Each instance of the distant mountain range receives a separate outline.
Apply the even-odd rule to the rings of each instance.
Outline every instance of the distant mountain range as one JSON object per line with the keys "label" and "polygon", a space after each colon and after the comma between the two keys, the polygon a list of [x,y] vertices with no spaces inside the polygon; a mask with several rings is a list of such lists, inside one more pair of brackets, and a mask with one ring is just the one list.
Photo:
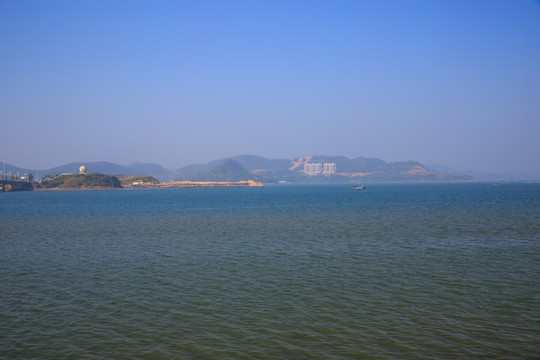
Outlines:
{"label": "distant mountain range", "polygon": [[[126,165],[121,165],[105,161],[85,163],[76,162],[53,168],[39,171],[39,176],[78,173],[80,165],[85,165],[90,173],[96,172],[111,175],[148,175],[153,176],[160,180],[227,181],[254,180],[269,183],[285,182],[298,183],[380,182],[395,181],[469,181],[474,179],[470,175],[454,173],[426,167],[415,161],[405,161],[388,163],[380,159],[374,158],[360,157],[352,159],[342,156],[324,156],[324,155],[301,157],[292,160],[286,159],[268,159],[263,157],[250,155],[241,155],[233,157],[214,161],[204,164],[189,165],[176,170],[167,170],[161,165],[150,163],[134,163]],[[36,170],[19,168],[6,164],[6,172],[18,173],[22,176],[32,173],[34,177],[38,175]],[[307,164],[321,164],[314,167],[320,172],[306,174],[303,167]],[[332,165],[328,165],[327,172],[323,174],[325,164],[335,164],[335,173]]]}
{"label": "distant mountain range", "polygon": [[[22,168],[6,163],[6,173],[13,177],[18,176],[22,177],[29,174],[40,178],[47,175],[78,173],[79,166],[84,165],[88,167],[88,172],[96,172],[111,175],[140,176],[153,176],[162,181],[174,180],[225,181],[236,181],[243,180],[247,177],[264,182],[306,182],[310,183],[325,182],[430,181],[465,181],[472,180],[501,182],[508,181],[540,181],[540,172],[536,171],[526,174],[500,174],[480,172],[472,170],[464,172],[442,165],[425,165],[415,161],[410,161],[387,163],[381,159],[361,157],[350,159],[343,156],[320,156],[300,157],[293,160],[285,159],[269,159],[259,156],[241,155],[230,158],[212,161],[208,163],[190,165],[174,170],[169,170],[158,164],[150,163],[134,163],[123,165],[105,161],[97,162],[75,162],[44,170]],[[328,176],[309,176],[303,173],[305,163],[336,163],[336,173]],[[0,172],[3,171],[3,164],[0,164]]]}
{"label": "distant mountain range", "polygon": [[92,162],[86,163],[76,162],[67,164],[57,167],[41,170],[21,168],[12,165],[6,164],[6,173],[12,172],[11,173],[13,177],[17,172],[21,176],[32,173],[34,177],[40,176],[38,177],[40,178],[46,175],[57,175],[78,173],[80,166],[84,165],[87,166],[89,173],[100,173],[110,175],[134,175],[167,176],[171,177],[171,172],[160,165],[148,163],[134,163],[126,165],[121,165],[104,161],[100,162]]}
{"label": "distant mountain range", "polygon": [[[269,159],[257,156],[247,155],[240,155],[228,159],[218,160],[206,164],[190,165],[177,170],[174,175],[179,179],[223,181],[239,181],[250,175],[250,179],[268,183],[282,182],[301,183],[371,182],[398,181],[469,181],[474,179],[470,176],[444,173],[428,170],[420,162],[411,161],[388,163],[380,159],[362,157],[351,159],[341,156],[318,156],[300,157],[293,160],[281,159]],[[314,175],[309,175],[304,172],[305,164],[320,164],[319,173]],[[335,173],[329,173],[323,174],[324,164],[335,164]]]}
{"label": "distant mountain range", "polygon": [[532,169],[532,171],[525,173],[521,173],[505,174],[499,173],[485,172],[473,170],[461,171],[442,165],[438,165],[426,164],[425,167],[430,170],[444,173],[462,175],[468,175],[472,176],[475,180],[482,181],[508,182],[515,181],[531,181],[535,182],[540,181],[540,169]]}

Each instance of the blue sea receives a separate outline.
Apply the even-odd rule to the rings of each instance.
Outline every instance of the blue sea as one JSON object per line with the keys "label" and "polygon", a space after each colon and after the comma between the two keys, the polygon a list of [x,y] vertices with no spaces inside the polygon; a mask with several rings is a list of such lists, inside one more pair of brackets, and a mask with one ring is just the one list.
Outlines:
{"label": "blue sea", "polygon": [[279,185],[256,188],[80,191],[45,191],[0,193],[0,359],[488,359],[540,359],[540,184],[439,183],[435,184],[369,184],[365,190],[352,190],[350,185]]}

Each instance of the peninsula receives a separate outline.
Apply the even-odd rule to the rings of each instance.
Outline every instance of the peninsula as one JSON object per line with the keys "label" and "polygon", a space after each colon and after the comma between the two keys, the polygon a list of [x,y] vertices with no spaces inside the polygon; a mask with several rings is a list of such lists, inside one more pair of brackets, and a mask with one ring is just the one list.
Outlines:
{"label": "peninsula", "polygon": [[243,187],[263,187],[262,183],[251,180],[241,181],[181,181],[159,182],[152,176],[129,177],[106,175],[98,173],[92,173],[88,174],[82,172],[79,174],[65,174],[43,180],[41,183],[33,183],[36,190],[94,190],[117,189],[159,189],[182,188],[220,188]]}

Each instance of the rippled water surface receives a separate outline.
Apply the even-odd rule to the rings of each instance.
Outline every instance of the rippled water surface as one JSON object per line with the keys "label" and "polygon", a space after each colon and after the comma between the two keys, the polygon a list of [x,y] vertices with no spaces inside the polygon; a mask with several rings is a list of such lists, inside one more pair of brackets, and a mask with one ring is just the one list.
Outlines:
{"label": "rippled water surface", "polygon": [[348,186],[269,186],[262,188],[44,192],[0,193],[0,359],[265,359],[540,358],[540,184],[505,184],[497,188],[490,184],[397,184],[368,186],[366,190],[353,190]]}

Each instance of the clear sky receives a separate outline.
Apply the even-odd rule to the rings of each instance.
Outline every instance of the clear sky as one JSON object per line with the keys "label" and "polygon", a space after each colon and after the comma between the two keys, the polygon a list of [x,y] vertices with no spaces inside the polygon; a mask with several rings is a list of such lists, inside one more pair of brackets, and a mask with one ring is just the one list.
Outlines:
{"label": "clear sky", "polygon": [[18,167],[47,168],[75,161],[154,162],[172,168],[243,154],[289,159],[309,155],[334,155],[378,157],[386,161],[415,160],[429,164],[442,164],[462,170],[523,173],[540,172],[540,2],[531,0],[454,0],[450,1],[326,0],[260,1],[214,0],[83,1],[0,0],[0,156]]}

